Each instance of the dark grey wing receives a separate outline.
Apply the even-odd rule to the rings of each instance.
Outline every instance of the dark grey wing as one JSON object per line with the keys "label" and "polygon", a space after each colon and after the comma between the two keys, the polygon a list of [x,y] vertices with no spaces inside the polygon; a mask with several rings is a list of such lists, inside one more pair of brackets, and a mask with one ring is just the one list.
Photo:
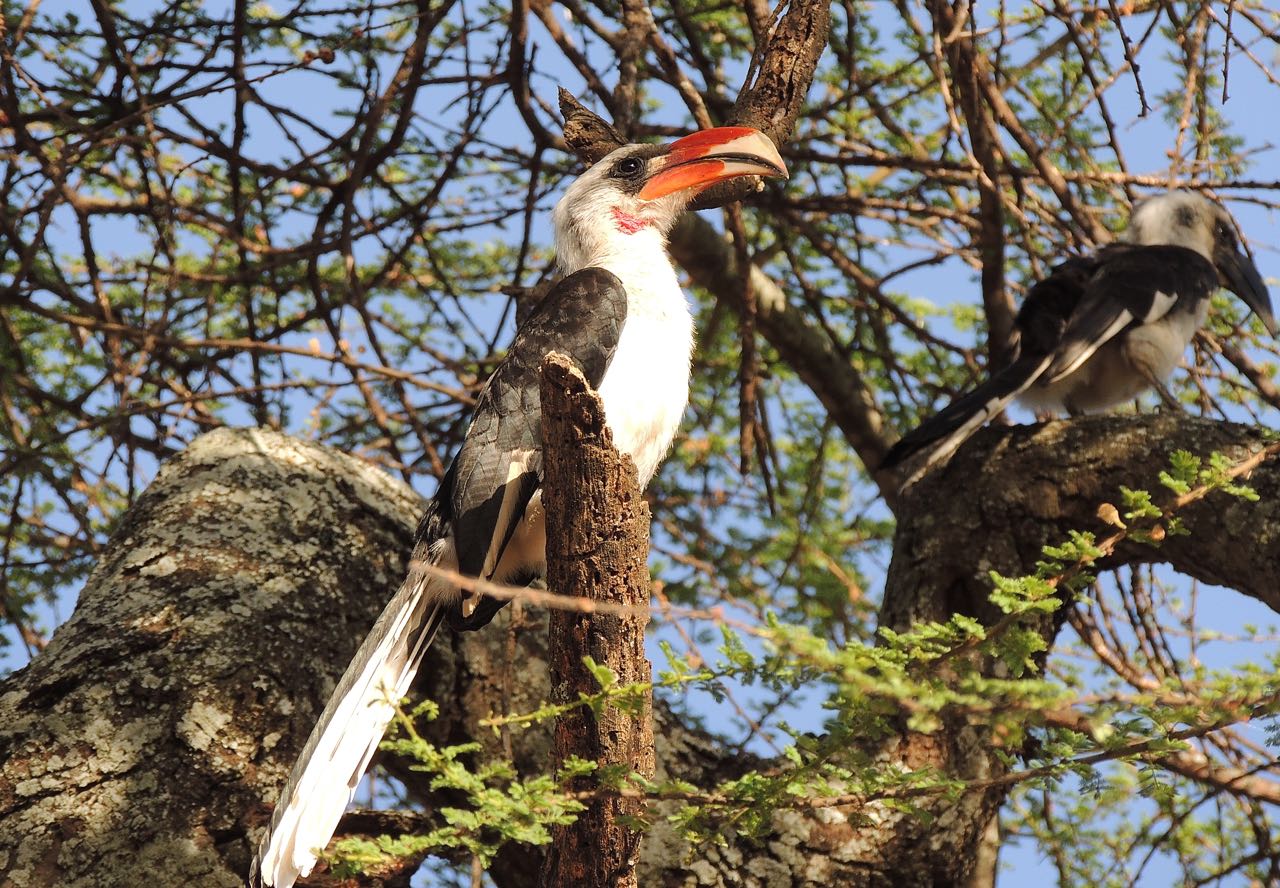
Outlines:
{"label": "dark grey wing", "polygon": [[1018,312],[1015,322],[1021,355],[1049,356],[1057,350],[1070,321],[1077,310],[1100,266],[1114,250],[1129,249],[1125,247],[1110,247],[1093,256],[1072,257],[1052,268],[1049,274],[1032,285]]}
{"label": "dark grey wing", "polygon": [[604,269],[588,268],[568,276],[553,287],[520,328],[508,353],[483,388],[463,445],[452,468],[451,506],[459,572],[489,580],[540,481],[542,468],[540,416],[540,364],[547,353],[558,350],[574,359],[594,388],[599,386],[617,348],[626,316],[626,294],[619,279]]}
{"label": "dark grey wing", "polygon": [[1212,295],[1217,285],[1217,274],[1211,262],[1194,251],[1181,247],[1165,245],[1140,246],[1120,245],[1100,252],[1095,271],[1084,284],[1083,292],[1063,332],[1052,363],[1043,374],[1043,382],[1053,383],[1077,369],[1108,341],[1134,327],[1157,322],[1171,312],[1193,311]]}
{"label": "dark grey wing", "polygon": [[1084,283],[1095,273],[1097,262],[1091,257],[1071,258],[1053,268],[1050,274],[1034,285],[1023,303],[1016,320],[1016,352],[1011,363],[972,390],[958,397],[939,412],[902,437],[887,453],[880,465],[880,469],[891,469],[923,452],[927,454],[906,478],[904,486],[913,482],[932,466],[948,457],[978,429],[999,413],[1016,397],[1034,383],[1045,370],[1084,292]]}

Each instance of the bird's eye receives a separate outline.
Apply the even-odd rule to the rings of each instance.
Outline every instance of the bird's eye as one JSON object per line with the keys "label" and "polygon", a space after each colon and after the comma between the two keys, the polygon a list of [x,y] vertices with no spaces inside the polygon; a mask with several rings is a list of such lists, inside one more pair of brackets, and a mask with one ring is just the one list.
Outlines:
{"label": "bird's eye", "polygon": [[1216,239],[1229,245],[1235,243],[1235,236],[1230,226],[1223,222],[1218,222],[1215,230]]}
{"label": "bird's eye", "polygon": [[613,175],[617,177],[626,178],[630,178],[639,174],[642,170],[644,165],[641,159],[637,157],[627,157],[618,161],[613,168]]}

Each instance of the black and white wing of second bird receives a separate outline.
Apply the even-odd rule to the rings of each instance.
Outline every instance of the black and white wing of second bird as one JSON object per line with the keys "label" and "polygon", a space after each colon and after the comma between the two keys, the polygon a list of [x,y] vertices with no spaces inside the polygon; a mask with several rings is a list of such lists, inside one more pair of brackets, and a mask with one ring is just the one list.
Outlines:
{"label": "black and white wing of second bird", "polygon": [[965,440],[1016,398],[1029,409],[1065,412],[1072,415],[1106,409],[1133,399],[1153,388],[1167,405],[1178,406],[1165,384],[1198,329],[1203,326],[1212,295],[1222,286],[1238,295],[1274,337],[1277,331],[1268,292],[1254,263],[1241,248],[1234,221],[1223,207],[1199,193],[1179,190],[1151,197],[1136,205],[1122,240],[1089,256],[1069,258],[1032,286],[1015,319],[1013,358],[1009,364],[906,435],[891,448],[880,467],[887,469],[912,461],[902,486],[914,483],[933,466],[948,458]]}
{"label": "black and white wing of second bird", "polygon": [[545,574],[545,535],[541,505],[540,362],[553,349],[572,357],[601,396],[615,445],[634,459],[641,487],[647,484],[671,444],[687,402],[693,337],[692,315],[665,248],[669,230],[696,194],[719,182],[740,176],[786,176],[785,163],[768,137],[749,127],[723,127],[694,133],[667,145],[628,145],[611,152],[573,182],[552,212],[557,259],[563,277],[533,310],[480,395],[463,444],[419,524],[413,559],[428,568],[413,571],[381,614],[333,692],[287,780],[253,865],[250,884],[286,888],[310,872],[335,830],[428,646],[443,622],[460,631],[482,628],[504,604],[491,597],[468,594],[432,568],[502,584],[524,584]]}

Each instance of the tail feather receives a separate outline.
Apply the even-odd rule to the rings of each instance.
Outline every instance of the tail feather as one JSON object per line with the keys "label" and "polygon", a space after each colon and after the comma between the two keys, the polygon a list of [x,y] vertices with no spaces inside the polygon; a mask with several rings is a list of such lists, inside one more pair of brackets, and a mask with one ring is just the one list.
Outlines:
{"label": "tail feather", "polygon": [[970,392],[960,397],[898,441],[889,451],[881,464],[881,469],[891,469],[926,449],[927,454],[903,483],[903,488],[915,482],[933,466],[948,457],[979,428],[1000,412],[1018,395],[1033,383],[1051,363],[1052,355],[1024,355]]}
{"label": "tail feather", "polygon": [[333,834],[375,752],[398,702],[405,694],[445,615],[438,597],[431,594],[432,579],[413,571],[384,609],[335,688],[282,789],[272,821],[261,842],[250,878],[250,885],[289,888],[298,877],[307,875]]}

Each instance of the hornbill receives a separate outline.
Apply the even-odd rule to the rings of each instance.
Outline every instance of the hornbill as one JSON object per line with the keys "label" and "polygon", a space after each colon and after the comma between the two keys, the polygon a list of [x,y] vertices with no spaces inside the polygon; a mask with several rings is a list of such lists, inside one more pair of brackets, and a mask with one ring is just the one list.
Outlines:
{"label": "hornbill", "polygon": [[1091,256],[1069,258],[1032,286],[1015,319],[1012,362],[899,440],[888,452],[880,467],[891,469],[916,454],[923,454],[903,485],[911,484],[935,464],[951,455],[968,437],[1016,398],[1033,410],[1064,410],[1071,415],[1104,409],[1133,399],[1153,387],[1167,406],[1179,406],[1164,384],[1197,330],[1203,325],[1211,297],[1221,285],[1235,292],[1260,319],[1269,333],[1277,334],[1268,292],[1256,267],[1238,243],[1235,223],[1223,207],[1198,193],[1180,190],[1147,198],[1136,206],[1121,242],[1103,247]]}
{"label": "hornbill", "polygon": [[443,622],[460,631],[486,626],[505,602],[488,596],[467,594],[431,566],[496,583],[523,584],[545,575],[545,534],[541,504],[540,361],[552,349],[572,356],[601,397],[616,447],[633,458],[643,488],[669,448],[687,402],[693,335],[692,315],[666,251],[666,235],[691,199],[714,183],[741,176],[786,176],[785,164],[768,136],[744,126],[699,131],[667,145],[626,145],[605,156],[573,182],[552,212],[557,262],[565,277],[554,285],[521,326],[507,354],[483,388],[462,445],[417,528],[412,571],[377,620],[333,692],[287,780],[253,865],[250,884],[285,888],[310,871],[338,824],[425,652]]}

